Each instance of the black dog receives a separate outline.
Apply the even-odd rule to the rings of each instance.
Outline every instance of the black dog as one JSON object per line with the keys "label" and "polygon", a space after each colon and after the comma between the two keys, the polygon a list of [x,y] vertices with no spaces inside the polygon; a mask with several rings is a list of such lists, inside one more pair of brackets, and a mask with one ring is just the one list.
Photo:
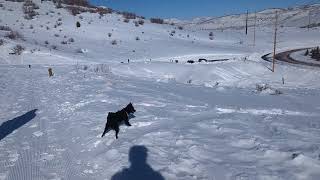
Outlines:
{"label": "black dog", "polygon": [[128,126],[132,126],[131,125],[129,122],[129,115],[134,113],[136,111],[133,106],[132,103],[131,103],[126,106],[126,107],[119,111],[114,113],[115,112],[109,112],[107,118],[107,122],[103,133],[101,137],[105,137],[103,136],[110,130],[115,130],[116,134],[116,139],[118,139],[119,127],[123,122]]}

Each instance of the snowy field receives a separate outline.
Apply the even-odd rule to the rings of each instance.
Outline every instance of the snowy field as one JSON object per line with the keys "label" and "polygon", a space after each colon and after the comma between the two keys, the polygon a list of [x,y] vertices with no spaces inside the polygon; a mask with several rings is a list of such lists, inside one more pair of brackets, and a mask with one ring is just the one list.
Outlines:
{"label": "snowy field", "polygon": [[[246,36],[239,30],[214,31],[214,41],[208,38],[209,31],[186,29],[181,30],[169,25],[158,25],[147,22],[142,26],[135,27],[133,23],[124,23],[120,15],[110,14],[101,18],[96,14],[82,13],[83,18],[72,16],[64,9],[55,9],[51,2],[40,3],[39,15],[33,20],[22,19],[21,3],[0,1],[7,9],[0,9],[1,17],[0,25],[6,25],[20,32],[26,41],[20,39],[12,40],[4,37],[7,32],[0,30],[0,39],[5,40],[0,49],[0,180],[98,180],[135,179],[202,180],[320,180],[320,73],[318,68],[281,63],[277,64],[275,74],[270,71],[271,64],[259,58],[272,50],[272,27],[258,27],[256,47],[252,45],[252,35]],[[278,50],[282,51],[319,45],[319,29],[315,28],[310,30],[292,27],[284,27],[280,29]],[[126,106],[131,101],[136,109],[135,118],[130,119],[131,127],[120,126],[119,138],[116,141],[114,132],[109,132],[105,137],[101,138],[108,112],[117,111]],[[200,58],[213,59],[230,59],[223,62],[206,62],[187,64],[188,59],[197,61]],[[17,44],[22,44],[25,48],[21,55],[10,55],[11,49]],[[60,16],[63,23],[57,29],[53,26]],[[48,78],[48,67],[53,69],[54,77]],[[74,38],[74,42],[60,44],[70,37]],[[76,20],[81,22],[80,30],[75,27]],[[119,42],[116,46],[109,43],[115,39]],[[176,31],[174,36],[169,35],[172,30]],[[112,31],[112,38],[107,36]],[[50,45],[57,45],[56,50]],[[146,152],[147,160],[143,160]],[[178,63],[170,62],[177,59]],[[33,29],[27,28],[33,25]]]}
{"label": "snowy field", "polygon": [[[54,66],[56,77],[49,79],[43,66],[37,64],[31,69],[21,66],[1,66],[1,117],[4,121],[11,120],[37,108],[34,119],[20,119],[28,122],[19,129],[15,130],[0,142],[1,154],[1,179],[108,179],[128,164],[128,152],[131,146],[144,145],[148,150],[148,164],[158,171],[167,179],[319,179],[319,150],[320,106],[318,100],[319,89],[313,90],[302,89],[284,90],[284,95],[274,96],[254,92],[250,89],[229,88],[225,89],[194,86],[172,82],[165,83],[118,76],[111,73],[99,74],[88,71],[78,71],[74,66]],[[115,139],[113,131],[104,138],[100,138],[108,111],[117,111],[129,102],[133,102],[137,111],[136,118],[131,120],[132,127],[121,127],[119,140]]]}

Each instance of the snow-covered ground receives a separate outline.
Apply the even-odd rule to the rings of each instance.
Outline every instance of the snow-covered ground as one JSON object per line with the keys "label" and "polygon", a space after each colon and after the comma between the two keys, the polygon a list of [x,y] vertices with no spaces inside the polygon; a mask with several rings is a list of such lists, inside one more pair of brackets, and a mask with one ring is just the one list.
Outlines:
{"label": "snow-covered ground", "polygon": [[[0,51],[0,180],[46,179],[50,180],[75,179],[117,179],[114,175],[120,172],[135,175],[151,172],[150,166],[168,180],[206,179],[210,180],[293,179],[312,179],[316,180],[320,178],[320,105],[319,101],[320,85],[320,77],[319,68],[315,68],[281,63],[277,64],[275,74],[270,71],[271,64],[261,60],[261,56],[272,51],[272,28],[258,27],[256,47],[252,45],[252,30],[247,37],[239,30],[214,31],[214,40],[210,40],[208,35],[210,31],[179,30],[173,26],[152,24],[146,20],[143,26],[135,27],[133,22],[125,23],[120,15],[110,14],[99,19],[99,15],[86,13],[73,17],[64,9],[55,9],[51,2],[34,1],[40,5],[39,15],[33,20],[22,19],[21,3],[0,1],[5,6],[5,10],[0,8],[1,16],[0,25],[6,25],[24,35],[25,41],[3,38],[7,31],[0,31],[0,36],[5,42]],[[318,29],[307,30],[293,27],[284,27],[280,31],[278,51],[299,48],[316,46],[320,38]],[[118,141],[112,131],[101,139],[108,112],[120,110],[131,101],[137,111],[134,118],[130,120],[132,127],[121,126]],[[148,149],[147,165],[131,159],[142,154],[129,154],[130,148],[140,145]],[[200,58],[215,59],[228,59],[230,61],[187,64],[188,60],[196,60]],[[21,55],[8,55],[16,44],[20,44],[26,48]],[[48,67],[53,69],[54,77],[48,78]],[[72,37],[74,41],[66,45],[60,43]],[[54,28],[60,16],[62,25]],[[81,22],[80,29],[75,26],[76,20]],[[111,40],[117,40],[118,45],[112,45]],[[172,30],[176,31],[175,36],[169,36]],[[51,45],[57,45],[57,50],[52,49]],[[257,90],[256,84],[265,89]],[[122,171],[125,167],[131,167],[126,171]],[[170,60],[179,60],[177,64]],[[107,33],[112,33],[110,39]]]}

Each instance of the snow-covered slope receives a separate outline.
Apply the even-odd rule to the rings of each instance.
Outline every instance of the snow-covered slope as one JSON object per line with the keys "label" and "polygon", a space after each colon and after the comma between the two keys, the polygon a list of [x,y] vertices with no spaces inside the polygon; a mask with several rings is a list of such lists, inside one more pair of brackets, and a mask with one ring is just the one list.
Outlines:
{"label": "snow-covered slope", "polygon": [[[247,180],[251,179],[264,180],[269,179],[280,180],[318,180],[320,176],[320,131],[319,112],[320,74],[318,68],[280,63],[276,63],[276,73],[270,71],[271,64],[261,60],[261,56],[272,51],[272,28],[260,26],[257,30],[256,43],[254,47],[251,28],[247,37],[242,30],[233,29],[223,30],[199,30],[186,28],[181,30],[177,26],[153,24],[146,20],[144,24],[136,27],[132,20],[128,23],[123,22],[123,16],[114,13],[101,16],[95,13],[83,13],[73,17],[65,8],[57,9],[51,1],[34,1],[39,7],[37,16],[30,20],[23,19],[22,3],[0,0],[0,25],[19,32],[24,38],[11,39],[5,36],[10,32],[4,28],[0,31],[0,37],[4,42],[0,47],[0,180],[69,180],[89,179],[106,180],[129,176],[133,179],[145,179],[155,174],[158,179],[177,180],[213,180]],[[279,29],[278,51],[319,45],[319,29],[313,28],[309,30],[292,27],[284,27]],[[120,126],[119,140],[115,139],[114,132],[109,132],[105,137],[101,138],[108,112],[119,110],[131,101],[137,111],[134,118],[130,120],[132,127]],[[200,58],[230,60],[218,62],[185,63],[189,60],[196,61]],[[20,55],[11,55],[12,48],[19,44],[25,48]],[[48,78],[48,67],[53,69],[54,77]],[[209,32],[213,32],[213,41],[209,37]],[[81,24],[80,28],[75,27],[78,20]],[[149,156],[145,162],[144,152]],[[117,45],[110,44],[116,39]]]}
{"label": "snow-covered slope", "polygon": [[[278,11],[279,23],[281,26],[290,27],[303,27],[308,25],[309,21],[309,14],[310,16],[310,22],[311,24],[315,23],[316,24],[320,23],[320,4],[315,4],[313,5],[308,5],[291,8],[283,9],[267,9],[256,13],[257,21],[256,19],[257,26],[270,26],[274,24],[275,20],[275,15]],[[190,21],[184,21],[170,20],[170,22],[174,22],[185,27],[191,28],[202,29],[224,29],[235,28],[240,29],[245,27],[246,15],[244,12],[244,14],[223,16],[224,17],[212,17],[196,18]],[[254,26],[255,13],[249,13],[249,17],[248,26]]]}

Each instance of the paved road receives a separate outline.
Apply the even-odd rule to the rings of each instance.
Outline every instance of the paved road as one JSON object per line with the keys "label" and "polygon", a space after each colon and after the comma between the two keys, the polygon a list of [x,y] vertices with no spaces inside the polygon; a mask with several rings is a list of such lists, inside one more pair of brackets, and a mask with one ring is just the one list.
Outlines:
{"label": "paved road", "polygon": [[[275,59],[276,57],[276,60],[290,63],[295,64],[308,65],[306,66],[320,67],[320,64],[310,63],[312,62],[308,63],[310,62],[305,62],[293,59],[290,55],[295,52],[309,49],[311,48],[301,48],[299,49],[295,49],[283,52],[276,54]],[[271,61],[271,57],[269,60],[268,56],[271,54],[267,54],[263,56],[262,55],[262,60],[263,59],[267,61]]]}

